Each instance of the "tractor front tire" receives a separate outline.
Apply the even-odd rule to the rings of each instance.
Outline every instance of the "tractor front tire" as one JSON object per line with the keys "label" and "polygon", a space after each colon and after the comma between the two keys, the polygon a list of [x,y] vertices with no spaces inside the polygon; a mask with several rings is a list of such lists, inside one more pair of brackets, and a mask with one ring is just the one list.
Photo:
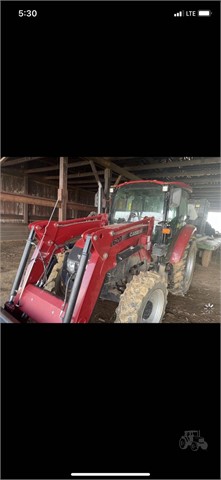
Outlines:
{"label": "tractor front tire", "polygon": [[116,310],[116,323],[157,323],[161,322],[164,315],[167,301],[167,284],[166,279],[161,278],[161,276],[154,272],[140,272],[139,275],[133,277],[131,281],[127,285],[123,294],[121,295],[119,304]]}
{"label": "tractor front tire", "polygon": [[194,451],[198,451],[199,447],[199,445],[195,442],[194,441],[191,445],[191,450]]}
{"label": "tractor front tire", "polygon": [[175,295],[182,296],[188,291],[192,281],[195,266],[197,250],[196,241],[192,239],[188,244],[185,250],[182,258],[180,261],[173,265],[173,272],[170,279],[169,288],[169,292]]}

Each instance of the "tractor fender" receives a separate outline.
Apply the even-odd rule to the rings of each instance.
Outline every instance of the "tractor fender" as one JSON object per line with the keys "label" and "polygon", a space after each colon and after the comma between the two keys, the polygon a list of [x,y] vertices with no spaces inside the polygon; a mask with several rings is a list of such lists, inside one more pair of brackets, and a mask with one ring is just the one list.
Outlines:
{"label": "tractor fender", "polygon": [[194,225],[190,225],[188,224],[183,227],[179,233],[170,253],[169,261],[172,265],[180,261],[186,248],[187,244],[188,244],[191,237],[196,230],[196,228]]}

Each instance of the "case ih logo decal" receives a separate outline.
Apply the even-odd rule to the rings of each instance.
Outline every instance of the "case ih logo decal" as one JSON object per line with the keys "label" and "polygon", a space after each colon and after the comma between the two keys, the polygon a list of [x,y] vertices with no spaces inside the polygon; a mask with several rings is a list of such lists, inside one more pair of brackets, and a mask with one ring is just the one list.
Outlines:
{"label": "case ih logo decal", "polygon": [[129,237],[130,237],[141,234],[143,230],[144,229],[139,229],[141,230],[137,230],[129,233]]}
{"label": "case ih logo decal", "polygon": [[145,227],[142,228],[138,230],[132,231],[124,235],[116,237],[113,241],[111,245],[112,246],[113,246],[121,242],[122,241],[127,240],[127,239],[145,232],[147,229],[146,225]]}

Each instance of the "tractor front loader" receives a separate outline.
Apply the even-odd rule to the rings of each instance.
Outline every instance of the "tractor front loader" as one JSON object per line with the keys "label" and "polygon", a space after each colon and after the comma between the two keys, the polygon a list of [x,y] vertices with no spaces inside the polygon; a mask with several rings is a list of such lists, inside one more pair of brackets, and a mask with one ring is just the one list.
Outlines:
{"label": "tractor front loader", "polygon": [[[98,298],[111,300],[117,303],[115,323],[157,323],[161,321],[165,312],[168,289],[175,295],[184,295],[190,287],[195,263],[196,247],[193,237],[195,226],[186,224],[190,187],[179,182],[137,181],[122,184],[116,187],[112,197],[110,214],[100,214],[61,222],[55,221],[38,221],[29,225],[30,232],[10,295],[9,299],[1,310],[1,323],[88,323]],[[35,250],[30,258],[33,245]]]}

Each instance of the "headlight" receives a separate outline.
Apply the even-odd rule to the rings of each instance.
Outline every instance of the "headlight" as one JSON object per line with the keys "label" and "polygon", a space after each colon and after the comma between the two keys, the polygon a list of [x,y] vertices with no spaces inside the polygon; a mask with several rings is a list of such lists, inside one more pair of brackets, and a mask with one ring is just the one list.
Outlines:
{"label": "headlight", "polygon": [[67,262],[67,268],[68,272],[72,274],[76,272],[77,272],[79,266],[79,262],[75,261],[77,260],[68,259]]}

